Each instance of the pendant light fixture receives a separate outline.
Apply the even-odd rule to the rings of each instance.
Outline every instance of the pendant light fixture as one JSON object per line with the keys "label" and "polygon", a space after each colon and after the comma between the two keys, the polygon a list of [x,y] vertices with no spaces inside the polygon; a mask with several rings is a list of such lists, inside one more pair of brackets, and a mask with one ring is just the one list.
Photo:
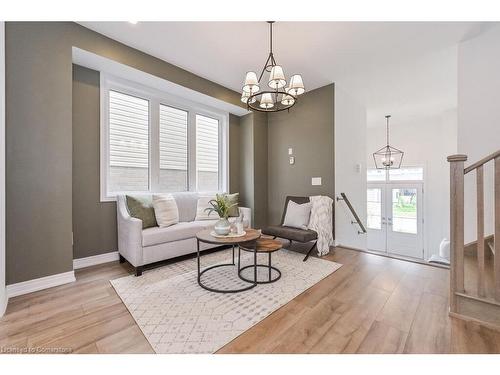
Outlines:
{"label": "pendant light fixture", "polygon": [[390,146],[389,141],[389,120],[392,115],[386,115],[386,137],[387,141],[386,146],[373,153],[374,162],[377,169],[400,169],[401,165],[404,153],[404,152],[394,147]]}
{"label": "pendant light fixture", "polygon": [[[268,21],[270,29],[270,52],[258,79],[257,74],[253,71],[247,72],[242,90],[241,101],[246,104],[249,110],[264,112],[276,112],[290,109],[297,101],[298,96],[305,92],[303,81],[300,74],[296,74],[291,76],[288,87],[284,71],[282,66],[277,64],[273,54],[273,39],[272,30],[274,21]],[[267,84],[261,91],[260,84],[266,72]]]}

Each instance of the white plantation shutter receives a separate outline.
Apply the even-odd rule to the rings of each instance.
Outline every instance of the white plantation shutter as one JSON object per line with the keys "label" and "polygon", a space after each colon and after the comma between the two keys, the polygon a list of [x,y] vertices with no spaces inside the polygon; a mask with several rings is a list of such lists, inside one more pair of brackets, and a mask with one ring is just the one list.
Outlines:
{"label": "white plantation shutter", "polygon": [[199,191],[215,191],[219,189],[219,120],[201,115],[196,115],[196,154],[197,186]]}
{"label": "white plantation shutter", "polygon": [[111,90],[109,94],[109,170],[110,185],[107,191],[141,191],[148,190],[149,146],[149,101],[144,99]]}
{"label": "white plantation shutter", "polygon": [[187,138],[188,112],[183,110],[164,105],[160,105],[160,136],[159,140],[160,144],[160,188],[164,191],[187,191],[188,145]]}

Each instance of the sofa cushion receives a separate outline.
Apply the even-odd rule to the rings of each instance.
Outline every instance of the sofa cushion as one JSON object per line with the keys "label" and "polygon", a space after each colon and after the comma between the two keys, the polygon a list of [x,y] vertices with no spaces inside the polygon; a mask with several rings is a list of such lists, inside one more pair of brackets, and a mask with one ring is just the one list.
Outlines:
{"label": "sofa cushion", "polygon": [[289,227],[283,226],[270,226],[262,230],[262,234],[268,235],[300,242],[308,242],[317,239],[317,232],[310,230],[306,230]]}
{"label": "sofa cushion", "polygon": [[227,197],[229,205],[235,204],[235,206],[229,209],[229,217],[239,217],[240,213],[238,208],[239,200],[239,193],[235,193],[233,194],[227,194]]}
{"label": "sofa cushion", "polygon": [[179,223],[179,214],[177,205],[175,200],[171,194],[153,194],[153,198],[152,198],[155,215],[157,223],[159,227],[167,227]]}
{"label": "sofa cushion", "polygon": [[177,241],[195,237],[197,232],[205,229],[205,226],[199,222],[185,222],[162,228],[158,227],[148,228],[142,231],[142,242],[144,247],[170,242]]}
{"label": "sofa cushion", "polygon": [[306,230],[309,223],[310,215],[311,213],[312,203],[308,202],[309,203],[298,204],[292,201],[289,201],[288,204],[285,217],[283,222],[283,226],[291,227]]}
{"label": "sofa cushion", "polygon": [[198,197],[198,193],[192,192],[180,192],[176,193],[172,193],[177,205],[179,213],[179,222],[189,222],[194,221],[196,214],[197,203]]}
{"label": "sofa cushion", "polygon": [[154,210],[152,203],[152,195],[126,195],[126,204],[129,214],[133,217],[141,220],[143,229],[157,226]]}
{"label": "sofa cushion", "polygon": [[215,212],[207,211],[208,208],[213,208],[211,204],[209,202],[217,197],[214,196],[216,195],[200,195],[197,201],[196,217],[195,218],[196,221],[207,220],[212,220],[218,217],[217,213]]}

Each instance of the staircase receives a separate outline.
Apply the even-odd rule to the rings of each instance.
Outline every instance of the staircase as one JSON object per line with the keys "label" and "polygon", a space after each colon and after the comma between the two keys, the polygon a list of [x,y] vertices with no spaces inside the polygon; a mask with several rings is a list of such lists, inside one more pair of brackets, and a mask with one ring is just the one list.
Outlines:
{"label": "staircase", "polygon": [[[500,238],[500,150],[492,154],[465,168],[464,164],[467,159],[467,155],[454,155],[447,157],[450,164],[450,263],[450,315],[462,319],[474,321],[500,329],[500,256],[494,256],[500,253],[500,241],[495,241],[495,238]],[[477,235],[475,264],[473,267],[474,271],[467,275],[477,278],[473,283],[465,283],[464,224],[464,176],[469,173],[474,173],[476,178],[477,194],[476,198],[477,216]],[[484,164],[494,161],[494,232],[492,238],[485,238],[484,227]],[[467,285],[474,285],[475,290],[464,287]],[[491,255],[486,253],[491,251]],[[493,263],[491,267],[489,262]]]}
{"label": "staircase", "polygon": [[[465,168],[464,164],[467,159],[467,155],[454,155],[447,157],[450,164],[450,237],[451,241],[450,248],[451,263],[450,268],[450,315],[462,319],[476,321],[483,324],[500,328],[500,256],[494,256],[500,253],[500,241],[495,241],[494,238],[500,238],[500,150]],[[475,173],[477,190],[476,202],[477,212],[477,241],[476,245],[477,255],[474,275],[478,279],[473,283],[478,290],[466,290],[464,280],[464,176],[469,173]],[[490,161],[494,161],[494,221],[495,219],[493,238],[485,242],[484,225],[484,165]],[[489,260],[493,262],[492,271],[492,283],[487,283],[486,260],[485,251],[491,251],[492,255]],[[488,294],[487,285],[493,289]]]}

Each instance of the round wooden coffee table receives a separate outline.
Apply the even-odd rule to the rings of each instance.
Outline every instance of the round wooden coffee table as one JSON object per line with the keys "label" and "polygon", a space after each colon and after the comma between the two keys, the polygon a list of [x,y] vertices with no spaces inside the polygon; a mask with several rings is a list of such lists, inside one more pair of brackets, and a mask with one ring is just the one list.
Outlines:
{"label": "round wooden coffee table", "polygon": [[[258,284],[264,284],[271,283],[275,282],[281,278],[281,272],[277,267],[272,266],[272,262],[271,255],[276,251],[282,249],[282,244],[279,240],[264,238],[260,238],[246,243],[240,243],[238,251],[238,274],[241,279],[248,282],[254,282]],[[240,256],[240,250],[247,251],[251,251],[257,253],[268,253],[268,265],[258,264],[250,265],[240,268],[240,264],[239,260]],[[268,280],[258,281],[256,273],[254,273],[254,280],[250,280],[242,275],[242,271],[251,267],[257,267],[268,268],[269,276]],[[272,270],[277,271],[277,276],[272,279]]]}
{"label": "round wooden coffee table", "polygon": [[[243,280],[250,283],[250,285],[237,289],[217,289],[204,285],[201,280],[201,276],[206,272],[213,269],[222,267],[235,266],[235,247],[242,243],[248,243],[257,240],[261,235],[260,231],[253,229],[245,229],[246,233],[244,236],[236,237],[215,237],[211,235],[212,229],[210,229],[201,231],[196,234],[197,242],[197,258],[198,280],[198,284],[203,288],[210,291],[220,293],[236,293],[251,289],[258,284],[254,281]],[[203,269],[201,269],[200,242],[211,244],[226,245],[232,245],[232,263],[217,264]],[[254,269],[255,281],[257,278],[257,253],[255,248],[254,251]],[[238,269],[240,263],[238,257]]]}

